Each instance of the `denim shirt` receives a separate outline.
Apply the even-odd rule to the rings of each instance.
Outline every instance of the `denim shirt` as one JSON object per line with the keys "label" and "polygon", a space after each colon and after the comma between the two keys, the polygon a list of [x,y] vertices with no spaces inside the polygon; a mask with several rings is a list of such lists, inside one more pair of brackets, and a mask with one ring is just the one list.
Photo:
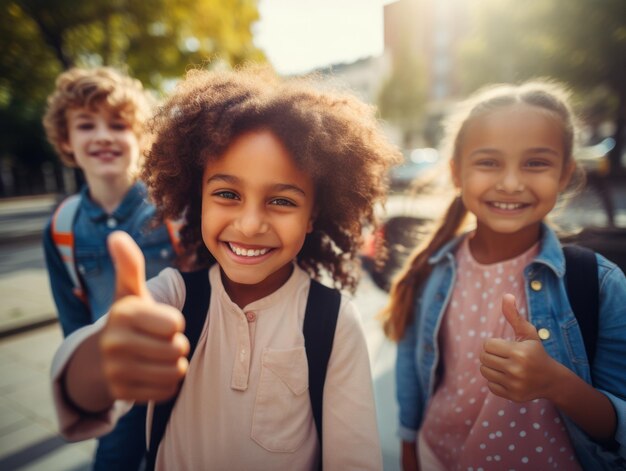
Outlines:
{"label": "denim shirt", "polygon": [[[568,418],[563,418],[580,464],[586,469],[626,469],[626,279],[623,272],[615,265],[597,253],[600,297],[597,349],[593,366],[588,364],[583,338],[568,299],[564,282],[565,260],[558,237],[548,226],[543,225],[540,252],[524,271],[529,320],[537,329],[546,328],[552,335],[542,343],[548,354],[589,383],[593,375],[593,386],[609,398],[617,414],[616,445],[609,450],[595,442]],[[398,346],[396,366],[396,387],[399,406],[399,436],[405,441],[414,441],[423,419],[425,409],[434,391],[440,354],[437,338],[441,322],[451,297],[456,276],[456,264],[454,252],[464,235],[453,240],[436,253],[429,261],[433,268],[431,275],[421,288],[415,304],[414,316]],[[534,283],[535,290],[529,285],[534,279],[541,283]]]}
{"label": "denim shirt", "polygon": [[59,318],[65,337],[79,328],[94,322],[108,311],[113,301],[115,288],[115,272],[107,249],[106,240],[109,234],[117,229],[129,233],[142,250],[146,260],[146,275],[148,279],[156,275],[163,269],[172,265],[175,253],[166,225],[151,226],[156,210],[147,198],[147,191],[143,183],[137,182],[130,189],[119,206],[112,214],[108,214],[90,198],[87,185],[81,191],[81,199],[73,226],[75,263],[88,300],[86,304],[73,294],[73,284],[52,239],[51,228],[52,218],[47,224],[43,238],[43,245],[52,293],[57,307]]}

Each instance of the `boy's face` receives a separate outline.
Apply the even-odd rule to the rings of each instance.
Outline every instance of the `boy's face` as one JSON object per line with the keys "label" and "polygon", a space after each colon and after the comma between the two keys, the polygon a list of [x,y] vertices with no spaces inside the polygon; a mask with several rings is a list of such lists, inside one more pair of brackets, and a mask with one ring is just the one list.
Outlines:
{"label": "boy's face", "polygon": [[65,152],[73,154],[76,163],[85,173],[86,178],[89,184],[96,179],[108,180],[113,179],[130,179],[136,171],[140,153],[140,148],[137,136],[129,123],[124,120],[120,115],[114,114],[104,106],[100,106],[93,110],[86,108],[71,108],[66,111],[68,134],[68,140],[61,145]]}
{"label": "boy's face", "polygon": [[312,179],[295,165],[290,154],[280,141],[269,131],[262,130],[244,134],[234,141],[224,154],[217,161],[208,163],[203,176],[202,211],[202,236],[207,247],[219,264],[225,277],[224,281],[227,291],[244,287],[251,299],[258,299],[275,291],[289,278],[292,270],[291,264],[302,247],[307,233],[311,232],[313,227],[314,187]]}

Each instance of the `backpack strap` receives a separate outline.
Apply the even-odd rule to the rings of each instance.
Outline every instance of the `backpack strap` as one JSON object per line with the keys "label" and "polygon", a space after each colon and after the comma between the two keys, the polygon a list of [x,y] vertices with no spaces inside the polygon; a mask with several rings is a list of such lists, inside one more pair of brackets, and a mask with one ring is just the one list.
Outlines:
{"label": "backpack strap", "polygon": [[[185,302],[182,311],[186,321],[184,334],[188,338],[190,345],[190,351],[188,357],[190,362],[195,350],[208,313],[211,291],[208,275],[208,268],[192,272],[181,272],[186,288]],[[168,422],[182,386],[182,380],[181,385],[174,397],[164,402],[155,405],[152,420],[150,439],[146,460],[146,470],[154,470],[157,452]]]}
{"label": "backpack strap", "polygon": [[[322,451],[322,436],[323,394],[328,362],[331,354],[341,299],[340,291],[325,286],[311,278],[310,288],[305,313],[303,332],[308,363],[309,391],[313,415],[321,451]],[[322,466],[322,460],[320,456],[320,470]]]}
{"label": "backpack strap", "polygon": [[58,207],[52,216],[51,233],[52,239],[61,257],[65,267],[73,285],[73,293],[82,300],[85,301],[85,293],[75,264],[73,227],[75,219],[81,200],[81,194],[75,194],[65,199]]}
{"label": "backpack strap", "polygon": [[169,219],[165,219],[164,223],[168,232],[169,237],[172,245],[176,254],[180,255],[182,253],[180,239],[180,230],[184,223],[183,219],[175,220]]}
{"label": "backpack strap", "polygon": [[573,311],[578,322],[583,339],[590,368],[593,363],[597,343],[599,316],[599,293],[598,266],[595,252],[587,248],[574,245],[563,246],[566,265],[565,280],[568,297]]}

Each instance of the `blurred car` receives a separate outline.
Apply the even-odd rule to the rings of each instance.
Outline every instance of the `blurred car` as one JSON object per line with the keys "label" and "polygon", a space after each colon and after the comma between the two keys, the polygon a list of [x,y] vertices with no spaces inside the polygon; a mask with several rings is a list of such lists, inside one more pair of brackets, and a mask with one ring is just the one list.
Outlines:
{"label": "blurred car", "polygon": [[614,148],[615,142],[613,138],[608,137],[596,144],[583,147],[578,150],[575,155],[576,160],[589,176],[598,176],[602,177],[609,174],[610,168],[609,152]]}
{"label": "blurred car", "polygon": [[392,191],[402,191],[408,189],[415,180],[426,170],[430,168],[439,161],[439,154],[436,148],[416,148],[405,152],[405,162],[398,166],[392,168],[389,173],[390,185]]}

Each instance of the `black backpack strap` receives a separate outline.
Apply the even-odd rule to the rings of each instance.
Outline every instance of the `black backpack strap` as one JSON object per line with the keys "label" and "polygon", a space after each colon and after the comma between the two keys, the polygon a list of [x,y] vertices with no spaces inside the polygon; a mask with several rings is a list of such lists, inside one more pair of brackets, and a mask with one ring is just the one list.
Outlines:
{"label": "black backpack strap", "polygon": [[[324,286],[312,278],[306,308],[303,329],[307,359],[308,363],[309,391],[313,415],[321,451],[322,447],[322,419],[324,386],[328,362],[331,354],[341,299],[340,291]],[[320,457],[320,470],[322,460]]]}
{"label": "black backpack strap", "polygon": [[587,248],[574,245],[563,246],[566,265],[565,282],[569,300],[582,334],[589,365],[593,365],[598,335],[599,311],[599,293],[598,266],[595,252]]}
{"label": "black backpack strap", "polygon": [[[210,302],[211,288],[208,277],[208,268],[192,272],[181,272],[186,288],[185,302],[182,311],[186,322],[184,335],[188,338],[190,345],[189,362],[192,357],[198,342],[200,334],[204,325]],[[154,470],[158,448],[180,391],[180,386],[178,392],[169,400],[155,405],[152,420],[150,439],[146,460],[146,471]]]}

